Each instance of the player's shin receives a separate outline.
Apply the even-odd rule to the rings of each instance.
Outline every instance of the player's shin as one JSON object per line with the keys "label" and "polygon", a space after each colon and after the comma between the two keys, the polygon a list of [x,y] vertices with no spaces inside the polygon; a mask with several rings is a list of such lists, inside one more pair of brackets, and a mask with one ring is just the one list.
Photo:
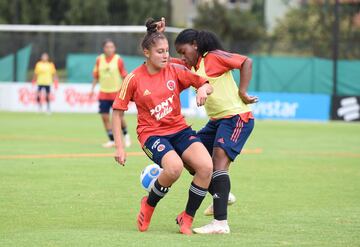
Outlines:
{"label": "player's shin", "polygon": [[207,189],[199,186],[192,182],[190,187],[189,190],[189,196],[185,212],[192,217],[194,217],[197,211],[206,195],[207,191]]}
{"label": "player's shin", "polygon": [[159,182],[158,178],[155,182],[153,187],[149,193],[149,195],[147,201],[148,204],[153,207],[156,207],[157,203],[164,197],[169,190],[169,187],[162,186]]}
{"label": "player's shin", "polygon": [[217,220],[227,220],[227,207],[230,189],[231,185],[230,184],[230,179],[227,171],[225,170],[217,170],[213,173],[211,185],[213,192],[213,200],[214,214],[214,218]]}

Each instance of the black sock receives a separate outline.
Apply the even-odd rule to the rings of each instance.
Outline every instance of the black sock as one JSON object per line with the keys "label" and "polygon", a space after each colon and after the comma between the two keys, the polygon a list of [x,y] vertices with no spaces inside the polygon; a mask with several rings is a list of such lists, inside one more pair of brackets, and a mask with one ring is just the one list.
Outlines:
{"label": "black sock", "polygon": [[110,141],[114,141],[114,138],[112,130],[107,130],[107,134],[109,138]]}
{"label": "black sock", "polygon": [[185,212],[189,215],[193,217],[195,216],[196,211],[197,211],[206,195],[207,191],[207,189],[202,188],[198,186],[192,182],[189,191],[189,196]]}
{"label": "black sock", "polygon": [[153,187],[149,193],[148,197],[147,202],[150,206],[155,207],[160,200],[164,197],[169,190],[169,187],[164,187],[156,180]]}
{"label": "black sock", "polygon": [[127,127],[123,127],[122,130],[122,132],[124,136],[127,135],[128,132]]}
{"label": "black sock", "polygon": [[230,179],[227,171],[225,170],[218,170],[213,172],[212,180],[213,196],[214,218],[217,220],[227,220],[227,206],[230,189]]}
{"label": "black sock", "polygon": [[209,185],[208,192],[213,196],[214,195],[214,191],[213,184],[212,179]]}

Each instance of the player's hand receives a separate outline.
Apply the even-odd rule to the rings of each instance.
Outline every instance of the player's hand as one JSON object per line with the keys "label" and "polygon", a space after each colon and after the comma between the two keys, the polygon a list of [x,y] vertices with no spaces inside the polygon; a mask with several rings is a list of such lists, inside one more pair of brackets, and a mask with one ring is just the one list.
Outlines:
{"label": "player's hand", "polygon": [[196,99],[197,106],[203,106],[205,103],[208,96],[207,89],[207,87],[201,86],[203,87],[198,88],[197,92]]}
{"label": "player's hand", "polygon": [[93,98],[94,94],[94,90],[91,90],[89,94],[89,98]]}
{"label": "player's hand", "polygon": [[157,31],[160,32],[164,32],[165,30],[165,19],[163,16],[160,21],[156,22],[157,27]]}
{"label": "player's hand", "polygon": [[126,161],[126,154],[123,148],[117,148],[115,152],[115,153],[114,157],[116,162],[118,162],[120,165],[124,166]]}
{"label": "player's hand", "polygon": [[246,104],[250,104],[257,103],[258,101],[258,97],[256,96],[250,96],[245,92],[239,92],[239,96],[244,103]]}

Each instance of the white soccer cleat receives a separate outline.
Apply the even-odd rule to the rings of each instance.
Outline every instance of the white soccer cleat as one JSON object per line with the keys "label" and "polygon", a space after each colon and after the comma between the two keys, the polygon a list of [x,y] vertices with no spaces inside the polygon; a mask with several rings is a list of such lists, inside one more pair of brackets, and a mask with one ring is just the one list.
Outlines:
{"label": "white soccer cleat", "polygon": [[[206,216],[212,216],[214,214],[213,203],[212,203],[205,209],[204,214]],[[229,193],[228,204],[229,206],[234,204],[236,202],[236,198],[231,192]]]}
{"label": "white soccer cleat", "polygon": [[219,220],[214,219],[212,222],[202,227],[193,229],[193,232],[199,234],[228,234],[230,233],[230,229],[227,220],[217,221]]}
{"label": "white soccer cleat", "polygon": [[105,148],[110,148],[115,147],[115,142],[113,141],[109,141],[101,145]]}
{"label": "white soccer cleat", "polygon": [[125,146],[126,147],[130,147],[132,143],[131,144],[131,139],[129,134],[127,134],[124,136]]}

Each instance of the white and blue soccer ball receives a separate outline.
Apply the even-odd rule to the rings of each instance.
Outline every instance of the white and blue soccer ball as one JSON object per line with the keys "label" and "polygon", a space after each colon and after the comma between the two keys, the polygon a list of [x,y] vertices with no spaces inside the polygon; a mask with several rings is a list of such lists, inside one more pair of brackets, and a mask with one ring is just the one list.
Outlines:
{"label": "white and blue soccer ball", "polygon": [[161,173],[163,169],[158,165],[156,164],[150,164],[144,168],[140,175],[140,181],[141,185],[146,191],[150,192],[156,180]]}

